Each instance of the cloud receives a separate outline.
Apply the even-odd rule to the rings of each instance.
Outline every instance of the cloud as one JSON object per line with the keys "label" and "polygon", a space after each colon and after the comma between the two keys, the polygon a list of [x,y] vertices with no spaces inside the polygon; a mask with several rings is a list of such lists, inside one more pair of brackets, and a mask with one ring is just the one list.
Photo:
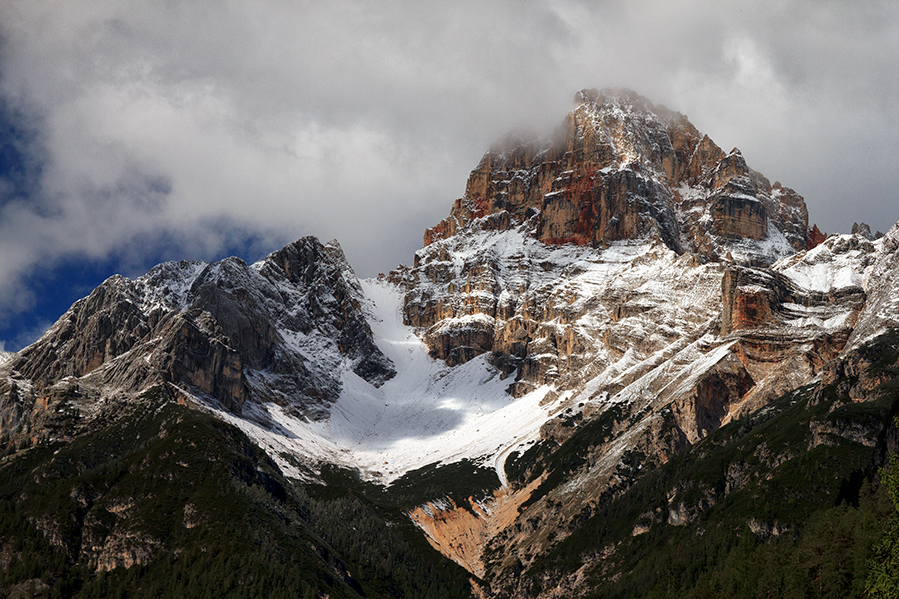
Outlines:
{"label": "cloud", "polygon": [[526,124],[545,132],[562,121],[578,88],[625,85],[684,114],[724,147],[740,146],[752,167],[804,194],[813,219],[829,230],[845,230],[857,219],[884,230],[897,218],[899,99],[899,7],[889,1],[852,5],[833,1],[707,2],[582,2],[570,0],[428,3],[339,1],[325,3],[236,0],[232,2],[39,2],[11,0],[0,6],[0,92],[21,129],[32,132],[26,154],[40,165],[28,187],[0,185],[0,304],[8,314],[27,309],[33,300],[26,278],[37,266],[75,257],[98,261],[120,256],[123,267],[146,268],[148,256],[212,258],[234,246],[236,234],[255,239],[253,248],[270,249],[306,234],[339,239],[355,268],[365,277],[410,260],[425,228],[443,218],[485,149],[506,131]]}

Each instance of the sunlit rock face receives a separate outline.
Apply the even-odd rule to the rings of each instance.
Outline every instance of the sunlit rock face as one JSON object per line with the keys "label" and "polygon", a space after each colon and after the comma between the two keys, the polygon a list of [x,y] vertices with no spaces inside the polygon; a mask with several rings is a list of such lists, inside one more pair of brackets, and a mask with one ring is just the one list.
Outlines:
{"label": "sunlit rock face", "polygon": [[[553,490],[521,511],[518,522],[485,541],[488,554],[503,556],[492,566],[495,572],[524,567],[567,535],[599,496],[622,485],[617,473],[631,451],[657,464],[730,421],[764,408],[777,398],[808,384],[840,377],[839,367],[866,373],[864,362],[844,359],[853,346],[899,324],[899,304],[889,286],[896,280],[897,228],[875,241],[860,225],[854,234],[827,237],[808,223],[805,203],[797,193],[751,170],[738,150],[725,154],[684,119],[620,92],[584,93],[557,140],[515,140],[488,153],[470,177],[465,196],[455,202],[449,217],[427,233],[412,268],[394,272],[395,281],[405,289],[404,320],[418,330],[434,357],[458,365],[484,353],[509,378],[509,391],[517,397],[548,386],[547,404],[556,414],[540,427],[540,443],[562,448],[580,423],[614,420],[607,439],[590,447],[584,463]],[[438,519],[422,528],[444,548],[459,545],[455,528]],[[866,374],[847,394],[858,402],[869,397],[881,381]],[[513,487],[513,497],[527,496],[531,489]]]}
{"label": "sunlit rock face", "polygon": [[[801,196],[749,168],[738,149],[726,154],[682,115],[655,104],[629,90],[583,90],[576,95],[576,107],[552,138],[543,140],[512,135],[488,151],[469,178],[464,196],[454,202],[449,217],[424,233],[425,246],[416,254],[413,268],[402,276],[408,290],[405,307],[406,323],[422,330],[433,355],[454,365],[491,351],[495,363],[508,373],[516,372],[519,392],[612,359],[629,348],[648,355],[708,319],[717,307],[721,260],[766,266],[807,247],[807,212]],[[674,270],[696,272],[682,278],[698,285],[687,290],[674,282],[663,296],[636,292],[654,276],[634,269],[631,260],[647,253],[680,263]],[[668,311],[687,297],[696,298],[675,325],[659,331],[652,311]],[[608,277],[628,281],[629,292],[610,290]],[[590,279],[597,270],[603,271],[602,283]],[[638,328],[631,319],[641,317]]]}
{"label": "sunlit rock face", "polygon": [[637,451],[660,461],[739,416],[759,410],[776,398],[822,376],[843,353],[856,325],[865,321],[873,265],[889,263],[890,234],[874,243],[861,234],[825,237],[816,227],[809,229],[805,204],[800,195],[752,170],[738,150],[725,153],[680,115],[660,108],[629,92],[584,92],[556,138],[547,140],[512,138],[488,152],[472,174],[463,197],[455,201],[449,217],[428,231],[411,267],[394,271],[390,279],[405,291],[403,316],[427,344],[433,357],[457,366],[484,354],[507,378],[509,392],[517,398],[548,387],[545,404],[553,414],[540,428],[540,440],[557,447],[577,430],[570,419],[614,418],[618,423],[568,482],[527,508],[521,518],[535,525],[498,534],[486,544],[524,566],[566,531],[566,521],[589,509],[592,498],[619,484],[614,474],[626,452]]}
{"label": "sunlit rock face", "polygon": [[[477,220],[492,216],[482,225],[493,230],[512,227],[537,214],[535,237],[546,243],[602,244],[618,240],[657,237],[675,252],[695,251],[709,258],[737,248],[763,262],[784,255],[783,241],[796,251],[807,248],[807,212],[801,196],[749,168],[738,149],[727,154],[693,126],[684,115],[653,104],[630,90],[583,90],[576,95],[577,105],[551,140],[510,136],[490,149],[469,177],[464,196],[455,202],[449,217],[425,233],[425,244],[451,237]],[[729,247],[741,239],[760,241],[770,238],[779,248]],[[769,233],[769,221],[775,230]]]}

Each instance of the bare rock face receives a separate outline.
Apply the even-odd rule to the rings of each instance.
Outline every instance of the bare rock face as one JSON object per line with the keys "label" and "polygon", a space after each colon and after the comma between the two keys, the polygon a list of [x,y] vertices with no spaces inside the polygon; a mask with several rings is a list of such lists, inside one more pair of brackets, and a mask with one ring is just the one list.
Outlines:
{"label": "bare rock face", "polygon": [[[454,202],[449,217],[424,233],[425,247],[416,254],[413,268],[399,277],[406,288],[405,322],[420,329],[434,356],[453,365],[490,352],[496,365],[533,385],[549,383],[565,369],[578,369],[592,361],[587,352],[593,332],[571,325],[587,313],[564,308],[564,303],[549,301],[549,291],[538,292],[529,273],[536,268],[559,279],[568,276],[554,261],[536,257],[538,252],[523,251],[505,258],[494,248],[477,254],[467,249],[494,235],[507,235],[510,244],[535,239],[550,254],[553,247],[576,246],[595,251],[622,243],[657,245],[700,264],[732,258],[744,264],[767,265],[808,247],[808,218],[803,198],[751,169],[737,148],[727,154],[694,127],[685,116],[654,104],[629,90],[583,90],[576,95],[577,106],[553,138],[545,140],[512,135],[489,150],[469,178],[464,196]],[[649,309],[633,299],[605,296],[613,323]],[[635,343],[631,335],[605,338],[613,349]]]}
{"label": "bare rock face", "polygon": [[[488,563],[486,579],[496,588],[514,586],[519,578],[509,572],[528,571],[541,555],[579,526],[584,514],[590,514],[600,498],[625,491],[632,479],[629,456],[638,456],[644,469],[667,461],[668,457],[733,419],[758,410],[787,393],[819,380],[826,385],[850,373],[854,382],[839,393],[853,402],[873,399],[885,373],[867,367],[877,358],[852,349],[852,340],[873,338],[899,323],[894,285],[899,244],[895,242],[897,227],[874,243],[861,234],[832,236],[813,249],[795,254],[765,268],[724,260],[706,274],[720,285],[718,318],[691,327],[693,333],[654,351],[635,331],[643,324],[627,303],[605,315],[593,310],[594,322],[607,318],[630,320],[631,331],[617,340],[598,333],[602,324],[591,330],[594,355],[607,355],[595,348],[620,344],[629,350],[606,363],[606,371],[575,389],[576,402],[587,400],[580,413],[584,422],[563,415],[546,423],[541,429],[545,443],[562,443],[585,424],[592,433],[603,423],[603,433],[584,453],[582,465],[565,476],[564,483],[523,509],[519,521],[488,540],[485,553],[495,557]],[[871,432],[815,423],[812,443],[825,443],[829,434],[871,444]],[[697,516],[689,507],[675,501],[662,516],[671,525],[683,525]],[[568,579],[553,579],[554,591],[543,596],[577,595],[582,580],[574,573]],[[727,487],[732,489],[745,483],[740,464],[732,464],[727,470]],[[670,290],[672,281],[656,274],[654,292],[658,297]],[[623,270],[614,275],[628,280],[630,292],[647,288]],[[681,278],[713,265],[690,265],[685,262],[680,267]],[[613,290],[593,288],[606,301]],[[590,555],[583,563],[598,563],[602,556]],[[678,305],[677,295],[667,295],[669,305]],[[697,311],[704,309],[704,302],[693,296]],[[711,494],[702,500],[711,506],[717,499]],[[634,526],[634,536],[646,532],[642,526]],[[528,596],[525,589],[513,596]]]}
{"label": "bare rock face", "polygon": [[377,386],[394,374],[390,363],[375,345],[363,311],[361,290],[336,241],[323,246],[316,238],[303,238],[251,266],[234,257],[211,264],[188,262],[162,264],[134,282],[119,276],[110,278],[87,298],[76,303],[39,341],[22,351],[11,367],[40,391],[69,376],[101,389],[137,392],[163,381],[215,399],[236,414],[247,401],[272,401],[289,406],[312,418],[323,417],[340,390],[340,371],[344,366]]}
{"label": "bare rock face", "polygon": [[767,214],[764,204],[752,198],[738,195],[720,195],[711,203],[711,212],[717,234],[722,237],[733,238],[746,238],[756,240],[760,240],[765,237],[767,229]]}
{"label": "bare rock face", "polygon": [[136,297],[130,281],[122,277],[114,276],[92,292],[88,297],[78,302],[52,328],[53,341],[38,342],[24,350],[22,354],[30,359],[20,361],[17,367],[24,376],[43,386],[49,385],[67,376],[79,377],[89,373],[108,360],[123,354],[148,335],[150,331],[145,318],[135,302]]}
{"label": "bare rock face", "polygon": [[851,230],[851,234],[858,234],[869,240],[873,241],[875,239],[875,235],[872,233],[869,225],[863,222],[861,223],[853,223]]}
{"label": "bare rock face", "polygon": [[688,393],[672,403],[671,408],[677,426],[685,435],[688,442],[694,443],[710,432],[719,428],[731,411],[733,405],[739,403],[755,383],[750,375],[735,355],[729,354],[713,369],[700,378]]}
{"label": "bare rock face", "polygon": [[720,312],[720,266],[714,263],[696,264],[690,255],[680,256],[659,240],[631,244],[620,240],[601,252],[589,246],[544,244],[532,236],[537,226],[535,215],[518,230],[455,236],[435,242],[416,253],[416,266],[396,278],[406,288],[404,314],[407,324],[418,327],[433,356],[454,365],[485,353],[510,380],[512,394],[518,396],[542,385],[555,385],[561,389],[571,388],[599,373],[628,353],[634,361],[663,350],[680,339],[695,339]]}
{"label": "bare rock face", "polygon": [[[584,120],[585,104],[576,109],[559,139],[544,142],[517,139],[488,153],[470,178],[465,197],[455,202],[450,217],[428,232],[412,268],[395,272],[393,280],[405,289],[405,322],[418,328],[435,356],[455,365],[482,353],[513,380],[509,390],[517,397],[542,386],[551,388],[547,401],[568,407],[540,426],[541,442],[553,446],[567,442],[583,422],[608,432],[586,451],[582,467],[566,475],[565,482],[524,509],[517,522],[484,541],[497,562],[487,562],[487,573],[528,569],[535,558],[573,530],[598,496],[628,488],[628,455],[639,455],[656,464],[723,425],[821,377],[845,352],[848,340],[870,309],[873,272],[881,273],[884,281],[895,280],[885,248],[891,247],[892,233],[873,243],[863,233],[825,238],[816,227],[809,230],[805,203],[798,194],[750,169],[737,149],[727,154],[670,113],[658,137],[637,126],[628,143],[609,134],[602,118]],[[884,286],[882,307],[872,312],[870,330],[880,332],[891,320],[889,293]],[[447,556],[457,546],[453,524],[432,521]],[[674,504],[670,518],[681,523],[693,516]],[[613,118],[633,124],[623,109]],[[740,485],[736,470],[731,484]]]}
{"label": "bare rock face", "polygon": [[[797,251],[806,248],[807,213],[803,199],[792,190],[770,182],[748,167],[738,149],[727,155],[689,122],[685,116],[655,105],[630,90],[583,90],[575,98],[578,105],[552,140],[509,137],[490,149],[469,178],[464,197],[456,201],[449,217],[425,233],[425,245],[450,237],[476,221],[503,213],[501,217],[482,223],[487,229],[508,228],[538,214],[536,237],[546,243],[572,243],[599,246],[616,240],[657,237],[675,251],[693,250],[709,257],[730,249],[732,239],[766,240],[769,220],[778,231],[770,233]],[[777,258],[757,251],[757,259]]]}
{"label": "bare rock face", "polygon": [[877,259],[878,253],[874,245],[862,235],[831,236],[815,248],[779,262],[772,268],[757,268],[732,264],[728,267],[722,279],[722,313],[720,334],[723,338],[737,340],[732,350],[757,384],[745,394],[733,411],[733,417],[761,408],[769,401],[806,383],[824,372],[828,364],[840,356],[869,303],[869,296],[864,287],[866,274]]}

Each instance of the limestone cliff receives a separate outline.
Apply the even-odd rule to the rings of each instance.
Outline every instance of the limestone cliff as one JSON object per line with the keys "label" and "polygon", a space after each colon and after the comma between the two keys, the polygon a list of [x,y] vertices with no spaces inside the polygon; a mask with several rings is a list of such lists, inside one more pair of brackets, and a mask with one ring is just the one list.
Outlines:
{"label": "limestone cliff", "polygon": [[[873,264],[890,265],[890,234],[876,244],[863,232],[826,238],[817,227],[809,228],[805,202],[797,193],[751,169],[738,149],[726,154],[681,115],[653,105],[630,91],[580,92],[579,103],[555,138],[547,140],[508,138],[490,150],[470,176],[464,197],[454,202],[450,216],[428,232],[411,268],[395,271],[391,279],[405,290],[404,318],[426,341],[432,356],[453,366],[483,354],[510,379],[509,392],[518,397],[549,386],[553,416],[542,426],[539,447],[550,456],[582,427],[608,427],[606,434],[587,450],[580,468],[566,473],[566,481],[523,508],[518,522],[493,534],[484,544],[492,554],[505,556],[486,569],[528,568],[534,559],[575,528],[579,517],[594,510],[597,497],[627,488],[634,473],[627,466],[636,454],[657,465],[732,420],[757,411],[779,397],[820,378],[843,353],[858,323],[864,323]],[[452,530],[460,524],[451,514],[427,522],[430,538],[441,538],[444,549],[457,543]],[[535,475],[542,469],[534,463],[518,466]],[[475,563],[469,541],[465,541],[467,563]]]}
{"label": "limestone cliff", "polygon": [[[518,378],[539,382],[559,355],[580,354],[578,336],[566,326],[584,314],[571,314],[559,319],[553,305],[529,296],[535,291],[523,273],[534,264],[529,257],[512,257],[517,264],[500,264],[495,251],[468,256],[465,251],[475,237],[513,231],[548,246],[574,245],[600,249],[617,242],[659,245],[698,264],[728,260],[764,266],[808,247],[808,219],[804,201],[798,194],[750,169],[738,149],[726,154],[682,115],[656,105],[628,90],[583,90],[576,95],[577,106],[553,139],[544,140],[509,137],[490,149],[470,176],[463,197],[455,201],[449,217],[424,234],[425,247],[416,254],[413,268],[401,277],[408,289],[405,311],[406,322],[423,330],[434,356],[455,365],[482,353],[493,351],[496,363],[510,372],[519,367]],[[613,319],[625,317],[623,304],[611,310]],[[555,322],[552,335],[540,322]],[[545,260],[540,267],[552,271],[552,265]]]}

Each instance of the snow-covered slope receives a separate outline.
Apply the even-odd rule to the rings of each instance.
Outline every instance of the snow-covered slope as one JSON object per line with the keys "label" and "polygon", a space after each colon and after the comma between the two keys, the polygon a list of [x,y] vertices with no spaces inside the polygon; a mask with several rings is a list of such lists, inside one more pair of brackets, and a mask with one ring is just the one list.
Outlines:
{"label": "snow-covered slope", "polygon": [[847,235],[832,235],[818,246],[808,251],[797,254],[776,263],[772,268],[788,277],[797,285],[809,291],[827,292],[853,286],[861,288],[865,285],[866,271],[875,261],[875,250],[883,244],[881,240],[872,242],[859,235]]}
{"label": "snow-covered slope", "polygon": [[[165,263],[133,282],[121,279],[61,321],[46,343],[90,318],[78,316],[88,306],[135,306],[149,331],[128,348],[81,375],[85,383],[135,367],[135,355],[146,356],[137,363],[152,366],[174,345],[165,343],[171,323],[212,305],[245,363],[247,394],[238,410],[190,379],[166,378],[178,390],[249,433],[292,476],[309,477],[324,463],[359,469],[365,477],[386,483],[427,464],[470,459],[494,467],[503,482],[505,458],[543,438],[561,442],[575,429],[559,424],[567,420],[592,418],[611,407],[642,416],[602,462],[611,469],[624,450],[641,435],[648,435],[667,409],[687,441],[694,441],[741,410],[758,408],[762,400],[746,403],[756,393],[769,397],[765,356],[757,356],[759,330],[804,331],[781,355],[794,371],[788,384],[808,382],[818,370],[804,358],[816,338],[850,327],[852,307],[785,298],[782,319],[720,336],[723,282],[733,266],[726,262],[703,263],[675,252],[657,239],[615,241],[604,248],[572,245],[547,245],[529,236],[529,222],[503,231],[466,230],[421,249],[417,267],[382,279],[359,281],[336,261],[332,266],[351,298],[338,301],[320,273],[302,282],[287,264],[313,264],[295,257],[280,262],[277,254],[249,267],[237,261]],[[778,263],[771,272],[791,283],[794,296],[811,291],[821,296],[864,282],[876,245],[848,235]],[[358,366],[366,345],[343,344],[334,315],[351,299],[371,336],[365,338],[396,375],[364,379]],[[479,334],[486,330],[497,348],[523,344],[521,353],[482,352],[459,364],[434,355],[433,338],[458,334],[467,327]],[[448,318],[427,329],[408,325],[410,305],[446,311]],[[259,338],[274,340],[262,356],[276,356],[275,362],[251,362]],[[717,408],[698,404],[697,389],[717,388]],[[334,394],[310,410],[308,395],[316,388]],[[238,319],[222,308],[236,297],[247,313]],[[295,370],[287,371],[279,352],[293,357]],[[743,283],[741,293],[768,289]],[[120,295],[112,303],[107,296],[113,286]],[[802,369],[788,360],[805,360]]]}
{"label": "snow-covered slope", "polygon": [[852,349],[892,328],[899,328],[899,273],[899,222],[880,239],[874,242],[876,250],[870,257],[871,265],[865,271],[863,283],[867,298],[866,304],[847,344],[847,351]]}
{"label": "snow-covered slope", "polygon": [[247,420],[220,410],[219,414],[245,430],[278,461],[285,471],[295,476],[303,476],[283,454],[357,468],[366,476],[387,483],[411,470],[436,462],[451,462],[466,458],[489,460],[506,449],[536,439],[539,428],[554,411],[563,397],[542,406],[550,387],[542,387],[520,398],[513,398],[506,391],[509,383],[482,357],[455,368],[430,357],[426,346],[411,328],[402,323],[402,294],[394,285],[381,280],[367,280],[361,284],[369,303],[369,321],[379,348],[392,361],[397,375],[379,387],[375,387],[347,369],[343,370],[343,389],[326,420],[310,421],[293,415],[274,402],[253,408],[261,411]]}
{"label": "snow-covered slope", "polygon": [[[493,465],[503,481],[505,457],[539,439],[541,428],[557,416],[570,417],[588,405],[595,412],[615,403],[646,402],[655,392],[667,402],[680,387],[671,381],[701,375],[721,361],[712,332],[720,309],[720,264],[695,265],[657,241],[616,242],[604,249],[575,246],[547,246],[515,230],[467,236],[444,241],[428,249],[443,252],[448,277],[470,281],[470,295],[487,301],[468,272],[489,270],[507,316],[488,316],[472,307],[479,304],[466,296],[459,301],[473,309],[454,319],[489,327],[498,336],[525,317],[534,323],[530,344],[544,349],[523,366],[534,372],[536,360],[544,370],[524,387],[514,371],[503,371],[486,353],[452,366],[429,350],[423,339],[441,332],[419,330],[403,323],[410,296],[387,279],[362,281],[370,326],[379,349],[391,360],[397,375],[377,388],[344,369],[342,392],[325,420],[310,422],[270,401],[239,417],[219,409],[220,415],[243,428],[295,476],[303,473],[292,465],[297,457],[314,470],[316,462],[335,463],[360,469],[365,475],[388,483],[408,471],[436,462],[451,462],[466,458]],[[445,286],[435,283],[416,286],[414,292],[422,297],[439,296]]]}

